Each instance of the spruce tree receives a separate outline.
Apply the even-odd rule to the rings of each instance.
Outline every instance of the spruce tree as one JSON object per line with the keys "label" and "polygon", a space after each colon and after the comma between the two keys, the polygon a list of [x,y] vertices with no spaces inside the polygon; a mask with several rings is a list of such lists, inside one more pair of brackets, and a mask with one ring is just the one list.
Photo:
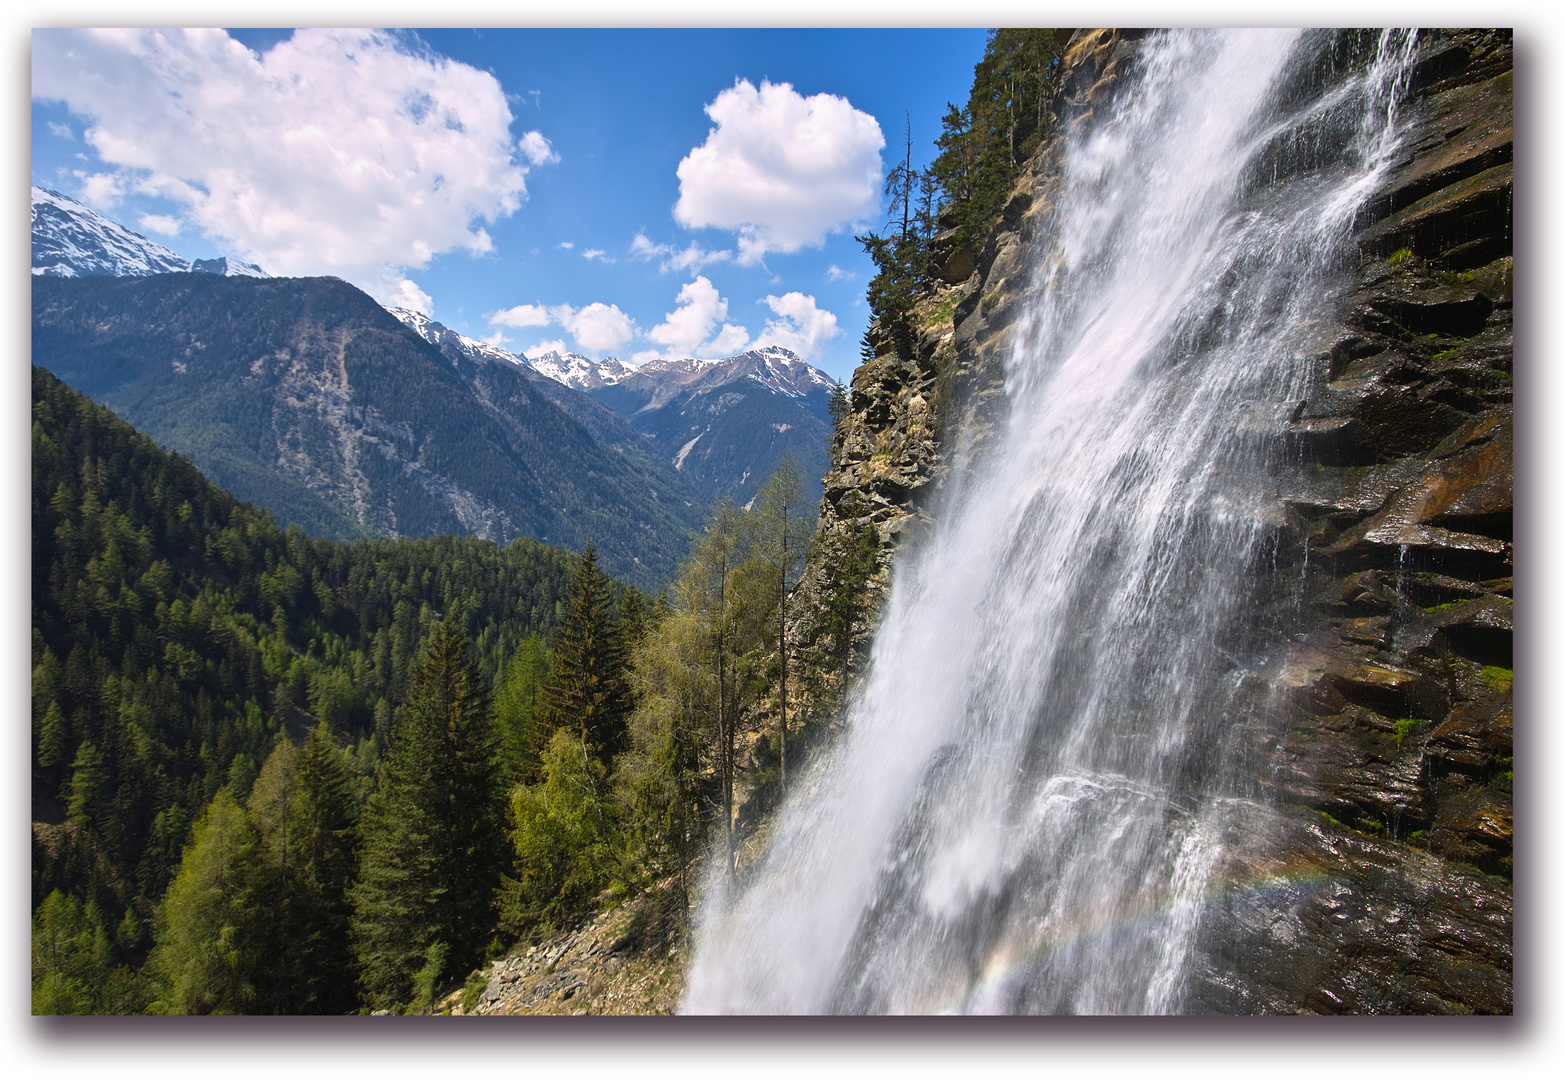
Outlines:
{"label": "spruce tree", "polygon": [[624,745],[627,719],[633,705],[627,671],[627,658],[621,631],[612,602],[609,579],[597,566],[595,547],[589,542],[582,554],[564,613],[551,643],[553,662],[551,683],[539,695],[544,732],[571,729],[606,765]]}
{"label": "spruce tree", "polygon": [[297,934],[294,951],[297,958],[296,1007],[299,1012],[342,1013],[352,1008],[355,996],[349,974],[353,958],[348,944],[351,910],[347,891],[353,880],[353,850],[357,809],[351,790],[347,768],[328,726],[318,722],[302,746],[293,796],[293,853],[298,867]]}
{"label": "spruce tree", "polygon": [[504,790],[488,691],[466,639],[449,618],[435,629],[394,727],[378,787],[365,808],[359,878],[353,889],[352,934],[363,996],[373,1008],[387,1008],[411,998],[431,946],[445,945],[446,974],[478,964],[495,927],[495,892],[505,860]]}

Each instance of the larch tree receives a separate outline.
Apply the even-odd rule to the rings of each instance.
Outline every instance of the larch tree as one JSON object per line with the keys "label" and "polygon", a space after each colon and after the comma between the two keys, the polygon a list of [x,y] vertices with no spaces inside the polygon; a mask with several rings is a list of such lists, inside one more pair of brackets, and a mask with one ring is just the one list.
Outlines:
{"label": "larch tree", "polygon": [[779,741],[779,783],[784,794],[787,786],[788,650],[786,620],[788,595],[799,573],[814,531],[813,523],[805,514],[806,509],[799,469],[791,454],[786,454],[766,485],[759,493],[756,503],[755,520],[758,532],[755,555],[767,567],[771,580],[768,584],[775,589],[775,635],[778,657]]}

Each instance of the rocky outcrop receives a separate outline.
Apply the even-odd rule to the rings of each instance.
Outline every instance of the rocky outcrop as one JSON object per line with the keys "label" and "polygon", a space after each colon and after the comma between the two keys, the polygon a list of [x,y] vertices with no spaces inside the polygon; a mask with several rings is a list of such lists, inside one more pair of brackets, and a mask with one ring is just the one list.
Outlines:
{"label": "rocky outcrop", "polygon": [[673,1014],[683,990],[686,949],[682,920],[669,904],[671,889],[648,892],[602,913],[584,925],[536,943],[519,945],[508,955],[475,972],[467,988],[451,991],[434,1011],[456,1016],[529,1015],[626,1015]]}
{"label": "rocky outcrop", "polygon": [[[1277,554],[1258,586],[1288,647],[1246,692],[1233,750],[1251,796],[1237,805],[1187,1006],[1197,1012],[1507,1012],[1511,1010],[1512,710],[1512,466],[1511,55],[1508,31],[1422,32],[1404,104],[1410,133],[1386,184],[1367,204],[1357,227],[1362,263],[1347,277],[1308,357],[1317,374],[1309,396],[1235,419],[1280,449],[1273,490]],[[1065,140],[1048,138],[1019,180],[965,281],[932,283],[915,358],[877,356],[854,372],[849,410],[838,427],[820,511],[821,551],[797,594],[795,622],[802,640],[822,616],[834,554],[872,529],[879,568],[871,596],[883,597],[893,552],[920,528],[951,478],[976,460],[1007,412],[1002,371],[1048,232]],[[1067,49],[1061,128],[1086,123],[1117,94],[1140,49],[1136,32],[1080,31]],[[1336,52],[1344,64],[1363,63],[1368,38],[1345,34]]]}

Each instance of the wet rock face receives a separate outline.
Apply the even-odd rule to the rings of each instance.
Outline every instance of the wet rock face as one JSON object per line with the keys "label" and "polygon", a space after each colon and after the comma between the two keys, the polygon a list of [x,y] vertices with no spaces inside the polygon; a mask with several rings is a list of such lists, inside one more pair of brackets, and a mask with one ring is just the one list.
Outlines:
{"label": "wet rock face", "polygon": [[1191,985],[1191,1009],[1202,1011],[1509,1013],[1511,1008],[1512,622],[1512,370],[1510,216],[1511,103],[1508,38],[1493,31],[1454,31],[1427,35],[1413,79],[1412,132],[1389,183],[1371,202],[1358,238],[1364,258],[1320,344],[1316,389],[1307,400],[1279,408],[1274,436],[1292,451],[1276,485],[1303,559],[1279,569],[1272,594],[1293,607],[1293,645],[1270,679],[1271,703],[1246,722],[1251,779],[1273,809],[1229,850],[1229,878],[1273,880],[1274,887],[1227,896]]}
{"label": "wet rock face", "polygon": [[[1234,741],[1248,798],[1237,800],[1202,944],[1189,976],[1186,1009],[1196,1012],[1508,1013],[1511,1009],[1511,733],[1512,467],[1511,56],[1508,31],[1426,31],[1405,102],[1411,133],[1385,187],[1368,202],[1358,227],[1362,263],[1344,284],[1309,357],[1317,376],[1306,400],[1271,403],[1236,421],[1284,450],[1275,484],[1279,559],[1258,591],[1272,597],[1269,619],[1288,643],[1235,722]],[[1044,254],[1065,140],[1046,138],[961,285],[937,286],[916,361],[879,357],[855,372],[848,416],[839,429],[819,520],[824,538],[875,527],[884,582],[892,553],[938,501],[947,476],[972,464],[1005,419],[1004,363],[1036,263]],[[1067,50],[1069,72],[1058,111],[1065,129],[1109,105],[1136,60],[1139,33],[1080,31]]]}

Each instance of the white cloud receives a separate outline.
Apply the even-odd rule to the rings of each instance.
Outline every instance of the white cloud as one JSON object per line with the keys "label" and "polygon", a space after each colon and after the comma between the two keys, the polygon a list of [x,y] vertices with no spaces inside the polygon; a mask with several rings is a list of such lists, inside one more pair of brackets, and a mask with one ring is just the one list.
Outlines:
{"label": "white cloud", "polygon": [[768,295],[764,301],[778,318],[769,320],[754,344],[755,349],[775,344],[787,348],[806,360],[816,358],[825,343],[841,333],[835,314],[816,308],[815,298],[796,291],[779,296]]}
{"label": "white cloud", "polygon": [[787,253],[822,244],[826,236],[852,222],[874,217],[880,210],[881,150],[886,143],[877,121],[842,98],[822,93],[804,99],[790,84],[763,82],[759,90],[747,80],[721,92],[705,110],[715,124],[704,143],[691,151],[679,164],[680,196],[673,213],[680,224],[693,228],[713,226],[739,232],[739,263],[756,264],[769,250]]}
{"label": "white cloud", "polygon": [[749,332],[739,325],[727,324],[706,347],[706,355],[717,357],[731,356],[744,350],[749,341]]}
{"label": "white cloud", "polygon": [[84,178],[81,191],[86,200],[108,206],[127,191],[166,197],[184,206],[184,220],[221,245],[282,275],[334,274],[354,281],[390,303],[422,294],[404,273],[453,248],[481,254],[493,246],[481,222],[512,214],[524,199],[527,170],[556,158],[546,139],[535,131],[513,140],[506,98],[495,76],[433,53],[409,35],[380,31],[302,29],[261,56],[219,30],[119,30],[38,30],[32,36],[32,92],[35,99],[58,100],[89,121],[84,139],[115,172]]}
{"label": "white cloud", "polygon": [[485,318],[491,325],[518,328],[547,326],[552,321],[548,311],[543,305],[528,305],[524,304],[492,313]]}
{"label": "white cloud", "polygon": [[391,306],[417,311],[427,316],[433,314],[433,305],[432,298],[412,281],[406,278],[400,278],[387,288],[383,286],[383,302]]}
{"label": "white cloud", "polygon": [[168,236],[178,236],[181,227],[177,219],[167,215],[154,215],[149,214],[139,216],[138,221],[140,226],[148,231]]}
{"label": "white cloud", "polygon": [[[595,302],[579,309],[565,303],[550,307],[526,304],[493,312],[484,318],[493,327],[529,328],[558,325],[571,334],[578,350],[596,355],[600,351],[617,349],[635,337],[639,331],[634,321],[616,306]],[[562,341],[547,341],[527,351],[530,356],[549,351],[568,351]]]}
{"label": "white cloud", "polygon": [[659,269],[662,274],[672,270],[688,271],[694,274],[710,263],[730,260],[733,256],[732,252],[725,250],[707,250],[692,242],[683,250],[677,250],[670,245],[654,243],[642,232],[638,232],[632,242],[630,252],[633,258],[644,261],[661,259]]}
{"label": "white cloud", "polygon": [[638,358],[645,359],[660,355],[670,358],[703,357],[720,357],[741,351],[750,337],[742,326],[724,324],[714,337],[713,333],[727,317],[729,303],[720,296],[716,287],[705,276],[698,276],[681,289],[676,300],[677,308],[665,317],[664,322],[648,331],[646,337],[666,347],[662,354],[638,354]]}
{"label": "white cloud", "polygon": [[575,247],[574,242],[568,241],[563,241],[556,246],[560,249],[569,251]]}
{"label": "white cloud", "polygon": [[517,142],[517,148],[533,167],[548,164],[558,163],[560,159],[547,139],[539,132],[535,130],[524,134]]}
{"label": "white cloud", "polygon": [[55,136],[69,140],[74,141],[75,137],[74,133],[69,126],[55,122],[49,121],[46,128]]}
{"label": "white cloud", "polygon": [[614,262],[615,260],[606,257],[606,252],[601,249],[585,249],[582,253],[582,257],[590,261],[595,260],[607,262]]}
{"label": "white cloud", "polygon": [[826,273],[826,279],[831,282],[847,280],[853,280],[857,276],[855,271],[844,270],[835,264],[831,264]]}
{"label": "white cloud", "polygon": [[112,207],[118,204],[125,192],[122,177],[108,173],[85,174],[79,170],[74,173],[81,182],[81,194],[87,202],[106,207]]}
{"label": "white cloud", "polygon": [[580,350],[594,354],[604,351],[617,349],[632,339],[638,330],[634,321],[616,306],[595,302],[578,310],[568,305],[560,305],[549,310],[554,320],[571,334]]}
{"label": "white cloud", "polygon": [[524,354],[530,358],[535,358],[551,352],[563,354],[571,351],[566,344],[563,339],[551,339],[539,343]]}

